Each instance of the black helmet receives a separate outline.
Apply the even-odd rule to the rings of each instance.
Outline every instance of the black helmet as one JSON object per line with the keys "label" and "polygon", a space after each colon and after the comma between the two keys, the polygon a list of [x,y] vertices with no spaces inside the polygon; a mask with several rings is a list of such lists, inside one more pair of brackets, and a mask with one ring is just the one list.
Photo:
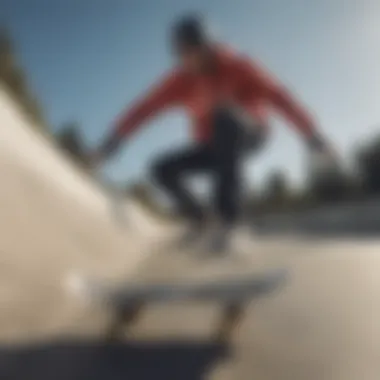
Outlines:
{"label": "black helmet", "polygon": [[204,19],[201,15],[197,14],[191,14],[185,16],[181,18],[176,22],[174,24],[172,28],[171,38],[173,44],[176,49],[184,47],[198,47],[207,46],[212,40],[211,34],[209,28]]}

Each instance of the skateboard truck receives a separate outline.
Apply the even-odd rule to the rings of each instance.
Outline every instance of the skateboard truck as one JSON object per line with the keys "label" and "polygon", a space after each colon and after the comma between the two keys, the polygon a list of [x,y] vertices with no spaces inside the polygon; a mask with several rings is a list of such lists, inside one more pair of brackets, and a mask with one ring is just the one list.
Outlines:
{"label": "skateboard truck", "polygon": [[[137,304],[116,310],[114,317],[106,333],[107,340],[113,341],[121,339],[123,330],[131,325],[140,317],[143,306],[142,304]],[[242,318],[244,313],[244,306],[240,303],[230,303],[225,306],[222,311],[222,315],[214,339],[217,341],[228,341]]]}
{"label": "skateboard truck", "polygon": [[126,328],[132,324],[138,319],[141,314],[142,308],[142,304],[136,302],[136,304],[125,307],[118,308],[113,315],[113,319],[106,333],[107,340],[116,340],[120,339],[122,335],[121,333],[124,328]]}
{"label": "skateboard truck", "polygon": [[244,311],[244,307],[239,303],[230,303],[225,306],[222,312],[222,317],[220,321],[219,326],[216,333],[215,339],[218,341],[226,341],[230,340],[232,334],[235,328],[238,324],[241,319],[242,319]]}

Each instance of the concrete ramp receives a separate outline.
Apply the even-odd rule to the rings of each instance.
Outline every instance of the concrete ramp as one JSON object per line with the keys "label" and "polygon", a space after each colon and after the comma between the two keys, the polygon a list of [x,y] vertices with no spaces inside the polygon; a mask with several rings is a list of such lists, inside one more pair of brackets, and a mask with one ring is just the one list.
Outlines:
{"label": "concrete ramp", "polygon": [[[168,232],[146,215],[134,204],[127,207],[135,228],[128,229],[115,223],[107,197],[79,172],[50,144],[36,133],[2,89],[0,95],[0,326],[0,378],[13,380],[30,379],[137,379],[228,380],[233,379],[288,380],[378,380],[380,375],[380,244],[376,241],[342,241],[250,238],[241,232],[240,256],[222,260],[204,260],[190,254],[162,251],[159,237]],[[229,347],[208,341],[218,314],[218,307],[187,304],[149,307],[137,327],[132,341],[106,345],[99,339],[109,317],[105,311],[87,309],[66,295],[61,286],[63,276],[73,269],[109,278],[135,277],[141,281],[172,280],[188,277],[202,279],[228,274],[235,275],[259,272],[282,265],[290,269],[291,281],[282,291],[249,306],[247,314]]]}
{"label": "concrete ramp", "polygon": [[[154,232],[159,230],[158,226],[152,228],[152,219],[141,211],[137,205],[124,205],[132,221],[126,229],[115,217],[112,200],[57,150],[52,143],[35,132],[35,128],[21,113],[3,89],[0,93],[0,171],[1,175],[0,204],[1,211],[0,224],[2,235],[0,242],[1,261],[0,298],[0,328],[4,338],[10,337],[39,336],[42,330],[47,331],[57,323],[65,323],[62,317],[66,307],[60,295],[60,279],[70,268],[81,269],[100,274],[127,275],[144,257],[144,247],[147,243],[147,239],[142,239],[141,234],[146,231],[147,238]],[[49,320],[41,319],[39,312],[44,309]],[[140,216],[137,223],[132,223],[136,215]]]}

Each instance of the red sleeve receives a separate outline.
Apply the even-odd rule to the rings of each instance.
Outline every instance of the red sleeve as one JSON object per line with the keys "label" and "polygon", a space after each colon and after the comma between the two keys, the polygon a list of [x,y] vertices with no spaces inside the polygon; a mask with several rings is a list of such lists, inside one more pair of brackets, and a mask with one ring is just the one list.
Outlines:
{"label": "red sleeve", "polygon": [[265,98],[287,119],[303,134],[308,137],[314,134],[316,129],[314,121],[312,117],[300,103],[299,101],[295,99],[289,91],[261,67],[257,64],[245,58],[239,62],[239,69],[246,82],[251,84],[260,95]]}
{"label": "red sleeve", "polygon": [[157,84],[139,101],[119,117],[115,126],[115,134],[120,138],[129,135],[137,129],[144,122],[166,108],[174,105],[179,99],[182,83],[180,74],[176,73],[172,73],[164,78],[161,82]]}

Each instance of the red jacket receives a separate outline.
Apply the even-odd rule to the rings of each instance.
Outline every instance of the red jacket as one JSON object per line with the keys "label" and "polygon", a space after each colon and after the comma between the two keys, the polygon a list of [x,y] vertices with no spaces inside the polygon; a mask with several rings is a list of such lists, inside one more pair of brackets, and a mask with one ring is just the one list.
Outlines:
{"label": "red jacket", "polygon": [[216,70],[210,75],[197,75],[188,73],[178,68],[171,72],[143,98],[117,120],[115,134],[121,138],[129,135],[150,118],[157,115],[160,111],[177,106],[184,108],[192,119],[194,138],[198,141],[208,141],[211,130],[210,116],[215,104],[222,100],[229,100],[241,106],[253,116],[263,127],[267,127],[269,108],[274,108],[294,124],[299,131],[307,136],[314,133],[314,122],[306,111],[292,95],[257,63],[246,57],[233,52],[223,47],[218,47],[216,55]]}

